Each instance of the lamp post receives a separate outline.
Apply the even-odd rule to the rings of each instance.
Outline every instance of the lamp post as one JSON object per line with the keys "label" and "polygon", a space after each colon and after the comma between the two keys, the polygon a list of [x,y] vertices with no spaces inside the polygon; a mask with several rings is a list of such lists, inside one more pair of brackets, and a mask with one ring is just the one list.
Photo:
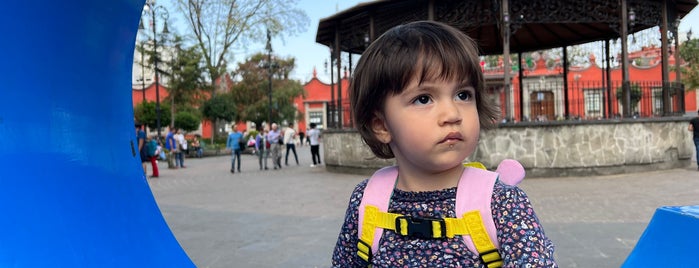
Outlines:
{"label": "lamp post", "polygon": [[674,55],[675,63],[676,81],[678,87],[681,82],[680,57],[679,50],[679,26],[681,22],[682,21],[678,18],[677,17],[673,24],[673,32],[672,30],[674,37]]}
{"label": "lamp post", "polygon": [[[144,39],[140,38],[140,50],[139,52],[141,56],[140,67],[141,65],[141,79],[140,79],[142,83],[142,103],[145,103],[146,100],[145,87],[144,64],[144,45],[143,40]],[[142,32],[145,28],[143,22],[143,12],[139,23],[138,32],[140,35]]]}
{"label": "lamp post", "polygon": [[141,45],[141,53],[140,51],[141,57],[141,68],[142,76],[141,74],[142,90],[142,103],[144,103],[146,102],[145,81],[144,62],[144,44],[142,40]]}
{"label": "lamp post", "polygon": [[169,13],[165,7],[161,6],[156,6],[155,0],[148,0],[145,4],[144,10],[147,8],[150,13],[150,16],[152,20],[154,59],[153,58],[154,66],[155,77],[156,93],[156,120],[157,134],[159,138],[161,135],[161,112],[160,108],[159,87],[159,68],[158,70],[159,57],[157,41],[157,33],[156,29],[157,25],[157,17],[160,16],[164,20],[164,24],[162,34],[168,34],[169,32],[167,25],[167,21],[169,17]]}
{"label": "lamp post", "polygon": [[[140,38],[140,49],[139,53],[141,56],[140,66],[141,68],[141,77],[140,79],[142,83],[142,103],[146,102],[145,84],[144,63],[144,42],[143,38]],[[140,35],[145,29],[143,22],[143,12],[142,14],[142,18],[139,23],[139,26],[138,31]]]}
{"label": "lamp post", "polygon": [[272,69],[273,68],[272,61],[272,53],[273,51],[271,43],[271,33],[268,27],[267,32],[267,40],[266,49],[268,53],[267,61],[268,77],[268,85],[269,83],[268,92],[268,96],[269,104],[268,111],[269,109],[268,118],[268,125],[271,126],[272,121],[272,80],[273,76]]}
{"label": "lamp post", "polygon": [[690,41],[691,40],[692,32],[691,27],[690,29],[687,33],[687,41]]}

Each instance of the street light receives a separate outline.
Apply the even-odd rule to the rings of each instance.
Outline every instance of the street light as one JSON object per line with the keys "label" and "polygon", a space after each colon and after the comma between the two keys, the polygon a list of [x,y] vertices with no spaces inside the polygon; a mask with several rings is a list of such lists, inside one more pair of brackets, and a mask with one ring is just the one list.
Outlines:
{"label": "street light", "polygon": [[[139,51],[141,58],[140,64],[141,72],[142,92],[142,103],[146,103],[145,73],[144,68],[145,70],[144,58],[144,54],[145,50],[144,45],[145,40],[142,39],[144,38],[140,38],[140,51]],[[142,13],[142,18],[139,23],[139,27],[138,30],[139,34],[142,34],[145,29],[143,22],[143,14],[145,13]]]}
{"label": "street light", "polygon": [[[141,37],[140,44],[140,51],[141,59],[140,63],[141,69],[141,79],[140,79],[142,83],[142,103],[146,102],[145,84],[144,65],[144,43],[142,38]],[[139,23],[139,27],[138,29],[139,33],[143,32],[145,28],[143,23],[143,19],[142,18]],[[142,17],[143,18],[143,14]]]}
{"label": "street light", "polygon": [[692,32],[691,27],[690,29],[687,33],[687,41],[690,41],[691,40]]}
{"label": "street light", "polygon": [[674,49],[675,69],[676,75],[676,83],[679,85],[681,82],[680,58],[679,47],[679,28],[681,21],[679,17],[678,16],[672,25],[672,31],[674,39],[675,46]]}
{"label": "street light", "polygon": [[167,24],[167,21],[169,17],[169,13],[165,7],[156,5],[154,0],[148,0],[145,4],[144,10],[150,11],[150,15],[152,22],[154,58],[153,63],[154,61],[155,82],[156,88],[156,120],[157,134],[159,138],[161,135],[161,115],[159,93],[159,71],[158,67],[159,57],[157,42],[157,34],[156,30],[157,24],[157,20],[158,15],[164,20],[164,24],[162,34],[167,35],[169,32]]}
{"label": "street light", "polygon": [[267,30],[267,40],[266,49],[268,53],[267,65],[268,71],[268,78],[269,90],[268,94],[269,104],[268,111],[269,109],[268,118],[268,125],[271,126],[272,120],[271,122],[272,114],[272,80],[273,76],[272,69],[273,68],[272,63],[272,53],[273,51],[271,43],[271,33],[268,27]]}

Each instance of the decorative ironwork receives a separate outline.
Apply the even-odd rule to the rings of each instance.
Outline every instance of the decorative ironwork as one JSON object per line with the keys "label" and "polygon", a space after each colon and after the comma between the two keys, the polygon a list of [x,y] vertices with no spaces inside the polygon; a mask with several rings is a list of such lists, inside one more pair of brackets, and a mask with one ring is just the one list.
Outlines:
{"label": "decorative ironwork", "polygon": [[454,1],[446,2],[446,1],[442,4],[435,6],[435,18],[439,18],[443,22],[464,29],[490,24],[495,24],[499,15],[498,16],[499,9],[493,9],[488,7],[484,1]]}
{"label": "decorative ironwork", "polygon": [[629,28],[629,32],[635,32],[644,29],[656,26],[660,26],[662,19],[662,15],[660,11],[662,10],[662,2],[657,1],[641,0],[628,0],[628,9],[633,9],[635,13],[635,21],[633,27]]}
{"label": "decorative ironwork", "polygon": [[569,1],[551,0],[531,0],[529,1],[514,1],[510,2],[512,18],[512,22],[521,24],[532,23],[611,23],[618,20],[618,6],[615,1],[595,0],[573,0]]}

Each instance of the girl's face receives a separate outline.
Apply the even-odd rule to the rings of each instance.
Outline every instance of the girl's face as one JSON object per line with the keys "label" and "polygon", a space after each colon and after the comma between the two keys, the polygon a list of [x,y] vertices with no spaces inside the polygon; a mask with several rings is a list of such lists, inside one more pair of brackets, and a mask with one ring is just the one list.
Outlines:
{"label": "girl's face", "polygon": [[440,173],[458,168],[463,168],[462,163],[476,148],[480,131],[479,118],[475,97],[475,90],[470,84],[456,81],[424,81],[418,85],[418,79],[414,79],[399,95],[389,95],[385,101],[383,115],[375,119],[372,124],[377,134],[377,138],[383,142],[388,143],[396,158],[397,163],[401,170],[415,174],[433,174]]}

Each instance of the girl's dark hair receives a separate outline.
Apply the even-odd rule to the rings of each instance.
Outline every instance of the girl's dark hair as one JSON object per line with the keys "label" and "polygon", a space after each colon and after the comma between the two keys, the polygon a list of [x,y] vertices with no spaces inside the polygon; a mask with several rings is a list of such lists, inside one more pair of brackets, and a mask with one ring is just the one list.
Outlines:
{"label": "girl's dark hair", "polygon": [[372,120],[378,115],[384,113],[383,107],[387,96],[401,93],[416,76],[419,82],[439,80],[456,80],[470,84],[476,91],[475,97],[481,129],[489,129],[495,127],[499,116],[499,108],[489,103],[484,96],[484,83],[479,61],[478,50],[474,41],[456,28],[442,23],[430,21],[418,21],[394,27],[383,34],[368,47],[359,60],[349,88],[349,96],[354,122],[363,140],[377,157],[387,159],[395,157],[390,147],[378,140],[371,126]]}

